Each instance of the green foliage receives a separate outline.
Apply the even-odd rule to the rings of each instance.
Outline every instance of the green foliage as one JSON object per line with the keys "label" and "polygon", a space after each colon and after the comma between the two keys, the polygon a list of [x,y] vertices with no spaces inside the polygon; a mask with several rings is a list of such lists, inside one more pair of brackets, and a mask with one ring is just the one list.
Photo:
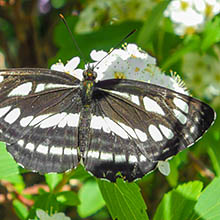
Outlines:
{"label": "green foliage", "polygon": [[193,181],[195,182],[189,182],[185,184],[179,186],[175,189],[166,194],[165,195],[159,205],[153,220],[167,219],[165,220],[188,220],[191,215],[194,207],[202,189],[203,185],[202,183],[198,181]]}
{"label": "green foliage", "polygon": [[218,220],[220,217],[220,193],[220,178],[218,177],[219,178],[215,178],[205,189],[201,194],[196,204],[194,209],[194,213],[191,218],[193,220],[199,219],[199,218],[203,219],[212,220]]}
{"label": "green foliage", "polygon": [[[171,172],[167,178],[156,171],[136,182],[128,183],[118,179],[116,183],[112,183],[102,180],[97,180],[93,177],[80,165],[71,173],[41,175],[28,172],[18,166],[6,150],[4,144],[0,142],[0,178],[1,184],[0,197],[1,201],[0,212],[0,219],[24,219],[53,220],[83,219],[102,220],[110,219],[125,220],[145,220],[149,219],[160,220],[194,220],[198,219],[207,220],[220,220],[220,214],[220,96],[218,92],[220,87],[220,16],[218,15],[207,21],[202,32],[180,37],[175,34],[172,22],[163,13],[170,1],[138,0],[114,0],[110,1],[90,0],[73,1],[69,0],[52,0],[47,14],[40,13],[35,1],[17,1],[17,5],[3,6],[4,1],[0,1],[0,44],[0,68],[7,67],[41,67],[49,67],[60,59],[65,63],[75,56],[80,56],[63,22],[59,20],[58,13],[63,13],[78,44],[87,61],[90,61],[90,53],[93,49],[108,51],[133,29],[138,31],[125,41],[135,43],[156,58],[159,66],[167,73],[171,70],[177,71],[185,81],[190,92],[211,105],[216,111],[218,116],[214,125],[194,147],[186,150],[170,160]],[[198,160],[193,160],[188,154],[192,155]],[[80,68],[84,68],[84,63],[80,63]],[[3,210],[10,209],[6,214]],[[22,7],[18,7],[20,3]]]}
{"label": "green foliage", "polygon": [[144,220],[148,219],[146,212],[147,207],[146,206],[140,192],[140,189],[136,183],[127,183],[120,179],[119,180],[118,178],[116,183],[111,183],[106,181],[98,180],[99,187],[102,193],[104,199],[111,215],[113,219],[124,220],[129,219],[140,220]]}
{"label": "green foliage", "polygon": [[97,183],[94,181],[87,181],[82,187],[79,192],[79,198],[81,202],[81,203],[78,207],[78,211],[79,215],[83,218],[90,216],[94,214],[102,208],[104,207],[105,203],[105,201],[104,201]]}
{"label": "green foliage", "polygon": [[10,176],[12,176],[18,174],[19,172],[18,166],[11,156],[6,150],[4,143],[0,142],[0,162],[1,160],[0,167],[0,179],[4,179]]}

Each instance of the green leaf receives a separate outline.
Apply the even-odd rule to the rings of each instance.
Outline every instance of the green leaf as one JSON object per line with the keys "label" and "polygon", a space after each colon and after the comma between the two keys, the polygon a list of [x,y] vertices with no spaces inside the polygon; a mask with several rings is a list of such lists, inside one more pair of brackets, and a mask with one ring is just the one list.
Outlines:
{"label": "green leaf", "polygon": [[175,64],[177,62],[182,59],[182,58],[185,54],[195,50],[196,49],[200,48],[200,46],[201,42],[199,37],[197,36],[190,36],[189,39],[186,39],[184,44],[182,43],[174,53],[167,59],[165,61],[162,65],[161,69],[169,69],[171,65]]}
{"label": "green leaf", "polygon": [[[103,50],[108,51],[118,43],[122,40],[122,38],[128,34],[132,29],[138,29],[142,23],[133,21],[128,21],[117,25],[105,26],[97,31],[95,32],[84,34],[80,34],[74,33],[74,36],[79,47],[82,52],[88,61],[91,59],[89,55],[92,50]],[[79,51],[75,47],[70,35],[66,29],[62,22],[55,28],[54,40],[59,50],[57,54],[54,58],[49,61],[49,65],[56,63],[60,59],[65,62],[75,56],[80,56]],[[76,25],[77,19],[72,16],[67,18],[67,21],[71,29]],[[134,42],[137,35],[136,33],[130,37],[125,41],[130,42]],[[91,44],[87,41],[92,42]]]}
{"label": "green leaf", "polygon": [[113,219],[122,220],[147,220],[148,218],[146,211],[147,208],[145,203],[140,192],[140,189],[136,183],[129,183],[125,182],[121,179],[118,178],[116,183],[112,183],[102,180],[97,180],[104,199],[108,208],[109,211]]}
{"label": "green leaf", "polygon": [[219,220],[220,218],[220,177],[216,177],[205,189],[201,194],[196,205],[194,209],[194,213],[192,218],[189,219],[193,220],[201,219],[208,220]]}
{"label": "green leaf", "polygon": [[91,177],[91,176],[80,163],[74,171],[72,175],[71,174],[71,179],[77,179],[81,181],[85,181],[87,179]]}
{"label": "green leaf", "polygon": [[[208,149],[208,153],[210,157],[214,170],[217,176],[220,176],[220,159],[219,161],[220,155],[220,149],[219,145],[220,141],[220,117],[217,117],[215,123],[211,129],[209,135],[207,135],[206,140],[207,138],[209,148]],[[217,116],[220,115],[220,111],[217,111]],[[212,130],[212,134],[211,132]]]}
{"label": "green leaf", "polygon": [[151,14],[150,15],[142,27],[137,39],[137,43],[140,47],[145,48],[146,48],[146,44],[150,42],[152,40],[150,40],[155,30],[157,30],[159,23],[164,16],[163,13],[164,11],[167,7],[170,1],[166,0],[164,1],[162,1],[155,6],[152,10]]}
{"label": "green leaf", "polygon": [[48,193],[43,191],[43,193],[38,196],[37,196],[36,200],[34,204],[35,205],[31,207],[31,210],[28,217],[32,219],[34,218],[36,214],[36,210],[39,209],[45,210],[47,213],[52,214],[55,212],[58,212],[62,210],[63,206],[62,204],[57,201],[56,196],[56,195],[52,193]]}
{"label": "green leaf", "polygon": [[175,189],[166,194],[165,195],[159,205],[156,211],[155,215],[153,219],[156,220],[166,219],[167,220],[189,220],[189,216],[190,216],[196,203],[201,191],[203,186],[202,182],[198,181],[193,181],[195,182],[191,182],[184,184],[180,185]]}
{"label": "green leaf", "polygon": [[178,182],[179,175],[179,171],[178,168],[181,163],[183,163],[183,161],[186,161],[187,150],[186,150],[184,151],[183,151],[176,155],[169,161],[170,167],[171,172],[170,173],[166,178],[170,185],[170,186],[175,187],[177,186]]}
{"label": "green leaf", "polygon": [[216,16],[214,20],[215,21],[211,20],[208,22],[207,22],[203,32],[203,39],[201,43],[201,48],[204,52],[205,51],[211,47],[214,44],[218,43],[220,40],[220,17]]}
{"label": "green leaf", "polygon": [[16,199],[14,200],[13,201],[13,206],[17,215],[19,218],[19,219],[24,220],[27,218],[29,212],[28,211],[27,207],[20,202],[20,201]]}
{"label": "green leaf", "polygon": [[58,174],[52,173],[50,174],[45,174],[46,183],[47,183],[51,191],[55,188],[58,183],[62,180],[63,176],[63,174]]}
{"label": "green leaf", "polygon": [[86,217],[94,214],[103,207],[104,207],[105,203],[105,202],[102,197],[102,195],[99,189],[98,185],[96,181],[87,181],[82,187],[79,192],[79,196],[81,203],[78,207],[78,212],[81,217],[84,218]]}
{"label": "green leaf", "polygon": [[6,147],[5,147],[4,143],[0,142],[0,179],[3,179],[20,173],[19,172],[18,166],[14,160],[13,159],[11,155],[6,151]]}
{"label": "green leaf", "polygon": [[71,206],[75,206],[80,204],[80,201],[77,194],[75,192],[71,191],[66,191],[58,193],[56,197],[57,201],[65,205]]}

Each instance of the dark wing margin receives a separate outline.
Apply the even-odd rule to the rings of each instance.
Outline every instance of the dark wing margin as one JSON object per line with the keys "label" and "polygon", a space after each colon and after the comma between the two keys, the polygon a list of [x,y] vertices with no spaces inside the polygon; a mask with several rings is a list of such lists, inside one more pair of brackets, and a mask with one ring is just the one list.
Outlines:
{"label": "dark wing margin", "polygon": [[[141,177],[155,168],[158,162],[166,160],[196,142],[207,130],[211,125],[215,119],[215,113],[211,107],[204,103],[196,99],[159,86],[141,82],[129,80],[107,80],[96,83],[96,92],[93,94],[96,101],[92,117],[91,125],[92,134],[91,143],[85,159],[85,163],[86,169],[93,173],[96,177],[106,178],[112,181],[116,180],[118,170],[124,178],[131,181]],[[94,119],[99,125],[92,125]]]}
{"label": "dark wing margin", "polygon": [[41,173],[58,172],[63,172],[77,166],[78,162],[77,148],[78,146],[78,123],[80,115],[81,103],[79,87],[79,80],[65,73],[43,69],[9,69],[0,71],[0,76],[4,78],[0,83],[0,141],[4,141],[9,152],[20,165],[27,169],[36,171]]}

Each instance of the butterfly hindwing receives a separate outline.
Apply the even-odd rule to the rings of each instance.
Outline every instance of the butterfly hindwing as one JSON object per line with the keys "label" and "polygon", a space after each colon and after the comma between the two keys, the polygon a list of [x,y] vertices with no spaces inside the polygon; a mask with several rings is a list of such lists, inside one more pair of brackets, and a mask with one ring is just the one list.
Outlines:
{"label": "butterfly hindwing", "polygon": [[5,79],[0,84],[0,94],[1,98],[0,109],[0,140],[6,142],[7,149],[19,164],[28,169],[37,171],[41,173],[56,172],[62,172],[77,166],[78,162],[77,150],[78,144],[78,126],[81,107],[79,86],[76,79],[64,73],[43,69],[36,70],[24,69],[16,69],[16,71],[7,70],[0,73]]}
{"label": "butterfly hindwing", "polygon": [[133,129],[127,131],[121,122],[118,121],[113,108],[107,100],[108,99],[105,93],[101,94],[98,94],[97,97],[93,96],[95,101],[92,113],[90,128],[91,140],[90,138],[88,149],[84,155],[84,163],[86,170],[90,171],[94,175],[99,178],[104,178],[114,182],[116,178],[120,176],[129,181],[140,178],[145,174],[149,172],[155,168],[157,163],[152,161],[144,156],[139,145],[140,143],[134,138],[133,138],[129,132]]}

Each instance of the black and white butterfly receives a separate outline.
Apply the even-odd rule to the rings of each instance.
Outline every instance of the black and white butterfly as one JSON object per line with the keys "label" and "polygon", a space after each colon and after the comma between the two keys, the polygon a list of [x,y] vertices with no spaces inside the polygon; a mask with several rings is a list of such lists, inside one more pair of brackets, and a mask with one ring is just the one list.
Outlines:
{"label": "black and white butterfly", "polygon": [[61,172],[75,168],[80,162],[84,164],[85,169],[97,177],[115,181],[118,176],[122,177],[126,180],[132,181],[143,176],[156,168],[159,161],[163,161],[195,143],[206,131],[211,125],[215,118],[215,113],[211,107],[201,101],[166,88],[144,82],[125,79],[112,79],[95,82],[96,74],[91,67],[83,72],[84,79],[80,81],[71,75],[61,72],[45,69],[24,69],[12,69],[0,70],[0,141],[6,142],[7,149],[17,162],[27,169],[42,173]]}

